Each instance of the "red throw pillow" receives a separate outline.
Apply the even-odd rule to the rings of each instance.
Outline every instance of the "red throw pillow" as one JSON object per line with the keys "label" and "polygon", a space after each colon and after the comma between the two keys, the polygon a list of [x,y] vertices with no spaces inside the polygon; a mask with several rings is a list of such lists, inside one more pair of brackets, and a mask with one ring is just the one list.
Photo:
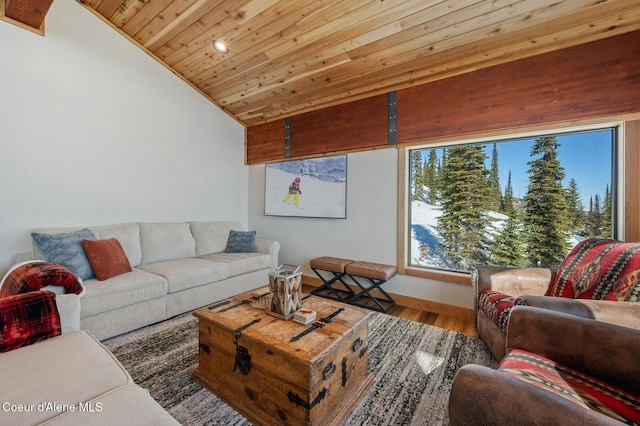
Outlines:
{"label": "red throw pillow", "polygon": [[82,244],[87,258],[98,280],[103,281],[115,276],[132,271],[129,261],[119,241],[114,238],[101,240],[82,240]]}
{"label": "red throw pillow", "polygon": [[612,239],[590,238],[584,240],[576,245],[562,263],[559,268],[554,281],[546,295],[570,298],[583,299],[629,301],[637,302],[640,294],[640,243],[635,242],[627,243]]}

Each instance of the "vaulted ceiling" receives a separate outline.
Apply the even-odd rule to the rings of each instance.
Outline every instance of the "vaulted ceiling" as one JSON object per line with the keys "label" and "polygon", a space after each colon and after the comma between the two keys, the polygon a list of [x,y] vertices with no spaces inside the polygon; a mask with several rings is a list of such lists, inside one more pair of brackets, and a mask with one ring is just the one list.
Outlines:
{"label": "vaulted ceiling", "polygon": [[[245,125],[249,126],[424,83],[514,60],[640,29],[640,4],[635,0],[278,0],[77,0]],[[226,42],[230,51],[222,55],[211,44],[218,40]]]}

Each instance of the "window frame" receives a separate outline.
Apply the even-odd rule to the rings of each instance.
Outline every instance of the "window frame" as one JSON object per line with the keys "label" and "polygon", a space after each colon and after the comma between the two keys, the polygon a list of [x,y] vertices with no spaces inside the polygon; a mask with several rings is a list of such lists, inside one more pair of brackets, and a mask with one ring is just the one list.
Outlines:
{"label": "window frame", "polygon": [[640,166],[640,121],[636,115],[634,120],[625,120],[621,118],[600,121],[563,123],[479,134],[462,135],[415,142],[398,146],[398,215],[397,232],[398,236],[397,251],[398,255],[397,262],[399,274],[458,284],[471,285],[471,274],[467,272],[457,272],[409,265],[409,241],[411,237],[410,220],[410,190],[409,186],[410,178],[410,150],[438,148],[477,143],[487,143],[522,138],[533,138],[545,135],[614,128],[618,138],[617,151],[612,152],[617,158],[614,165],[615,183],[617,190],[617,197],[614,212],[616,216],[616,229],[615,234],[620,239],[625,241],[640,240]]}

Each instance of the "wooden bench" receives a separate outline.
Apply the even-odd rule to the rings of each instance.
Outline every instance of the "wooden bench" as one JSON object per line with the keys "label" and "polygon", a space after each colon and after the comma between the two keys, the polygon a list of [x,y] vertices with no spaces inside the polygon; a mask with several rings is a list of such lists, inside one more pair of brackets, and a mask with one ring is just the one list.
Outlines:
{"label": "wooden bench", "polygon": [[[310,292],[315,295],[379,311],[386,312],[395,305],[395,300],[380,286],[397,274],[396,266],[325,256],[310,260],[310,267],[323,282],[321,286]],[[343,280],[347,276],[350,282],[355,285],[356,289]]]}

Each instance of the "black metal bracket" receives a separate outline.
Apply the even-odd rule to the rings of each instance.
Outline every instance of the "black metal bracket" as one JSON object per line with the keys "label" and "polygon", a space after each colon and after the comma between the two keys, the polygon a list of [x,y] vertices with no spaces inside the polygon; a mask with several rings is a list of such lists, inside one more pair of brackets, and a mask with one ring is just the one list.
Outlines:
{"label": "black metal bracket", "polygon": [[359,358],[362,358],[364,355],[368,350],[368,346],[366,346],[362,348],[359,354]]}
{"label": "black metal bracket", "polygon": [[[241,306],[252,303],[259,300],[268,294],[268,292],[261,295],[252,296],[251,298],[243,300],[237,303],[227,307],[217,312],[222,313]],[[227,301],[219,302],[218,304],[210,306],[209,309],[214,309],[221,306],[226,305],[231,302],[228,299]]]}
{"label": "black metal bracket", "polygon": [[301,338],[319,328],[323,328],[327,324],[331,323],[334,318],[346,309],[344,308],[340,308],[331,314],[318,320],[321,322],[315,322],[309,327],[297,335],[291,338],[290,341],[293,342],[300,340]]}
{"label": "black metal bracket", "polygon": [[297,335],[291,338],[290,341],[293,342],[300,340],[301,338],[318,328],[320,328],[324,327],[324,324],[318,322],[314,322],[312,325]]}
{"label": "black metal bracket", "polygon": [[346,309],[344,308],[340,308],[328,316],[321,318],[319,321],[323,323],[327,324],[331,323],[334,318]]}
{"label": "black metal bracket", "polygon": [[318,394],[314,400],[310,403],[308,403],[299,396],[292,391],[289,391],[287,395],[291,403],[293,403],[306,409],[310,410],[322,400],[326,396],[327,390],[326,388],[323,388]]}
{"label": "black metal bracket", "polygon": [[240,345],[236,345],[236,354],[234,366],[232,371],[235,372],[238,368],[243,375],[248,375],[251,369],[251,356],[248,351],[246,347]]}
{"label": "black metal bracket", "polygon": [[393,145],[397,144],[397,91],[393,91],[388,93],[388,128],[389,132],[388,137],[388,144]]}
{"label": "black metal bracket", "polygon": [[258,318],[242,326],[235,330],[234,334],[235,336],[236,354],[234,366],[232,371],[235,372],[238,368],[242,374],[246,375],[250,372],[251,368],[251,356],[248,351],[246,347],[239,345],[239,338],[242,332],[247,328],[259,322],[260,322],[261,318]]}
{"label": "black metal bracket", "polygon": [[209,354],[211,353],[211,349],[210,348],[207,344],[201,343],[199,343],[199,348],[205,352],[205,353]]}
{"label": "black metal bracket", "polygon": [[284,157],[286,158],[290,158],[290,144],[291,140],[290,117],[286,117],[285,120],[284,133],[285,131],[284,140]]}
{"label": "black metal bracket", "polygon": [[241,332],[245,330],[247,328],[261,321],[261,318],[258,318],[242,326],[235,330],[234,335],[235,333],[236,341],[237,341],[240,336]]}
{"label": "black metal bracket", "polygon": [[250,300],[244,300],[242,301],[237,303],[223,309],[218,312],[222,313],[238,307],[241,306],[251,303],[253,302]]}
{"label": "black metal bracket", "polygon": [[342,387],[344,387],[346,385],[347,381],[347,359],[345,356],[342,360]]}
{"label": "black metal bracket", "polygon": [[352,348],[353,352],[357,352],[363,344],[363,342],[362,338],[358,337],[354,342]]}
{"label": "black metal bracket", "polygon": [[215,309],[220,308],[218,307],[224,306],[230,303],[230,300],[224,300],[226,301],[219,302],[208,307],[208,309],[212,310]]}

